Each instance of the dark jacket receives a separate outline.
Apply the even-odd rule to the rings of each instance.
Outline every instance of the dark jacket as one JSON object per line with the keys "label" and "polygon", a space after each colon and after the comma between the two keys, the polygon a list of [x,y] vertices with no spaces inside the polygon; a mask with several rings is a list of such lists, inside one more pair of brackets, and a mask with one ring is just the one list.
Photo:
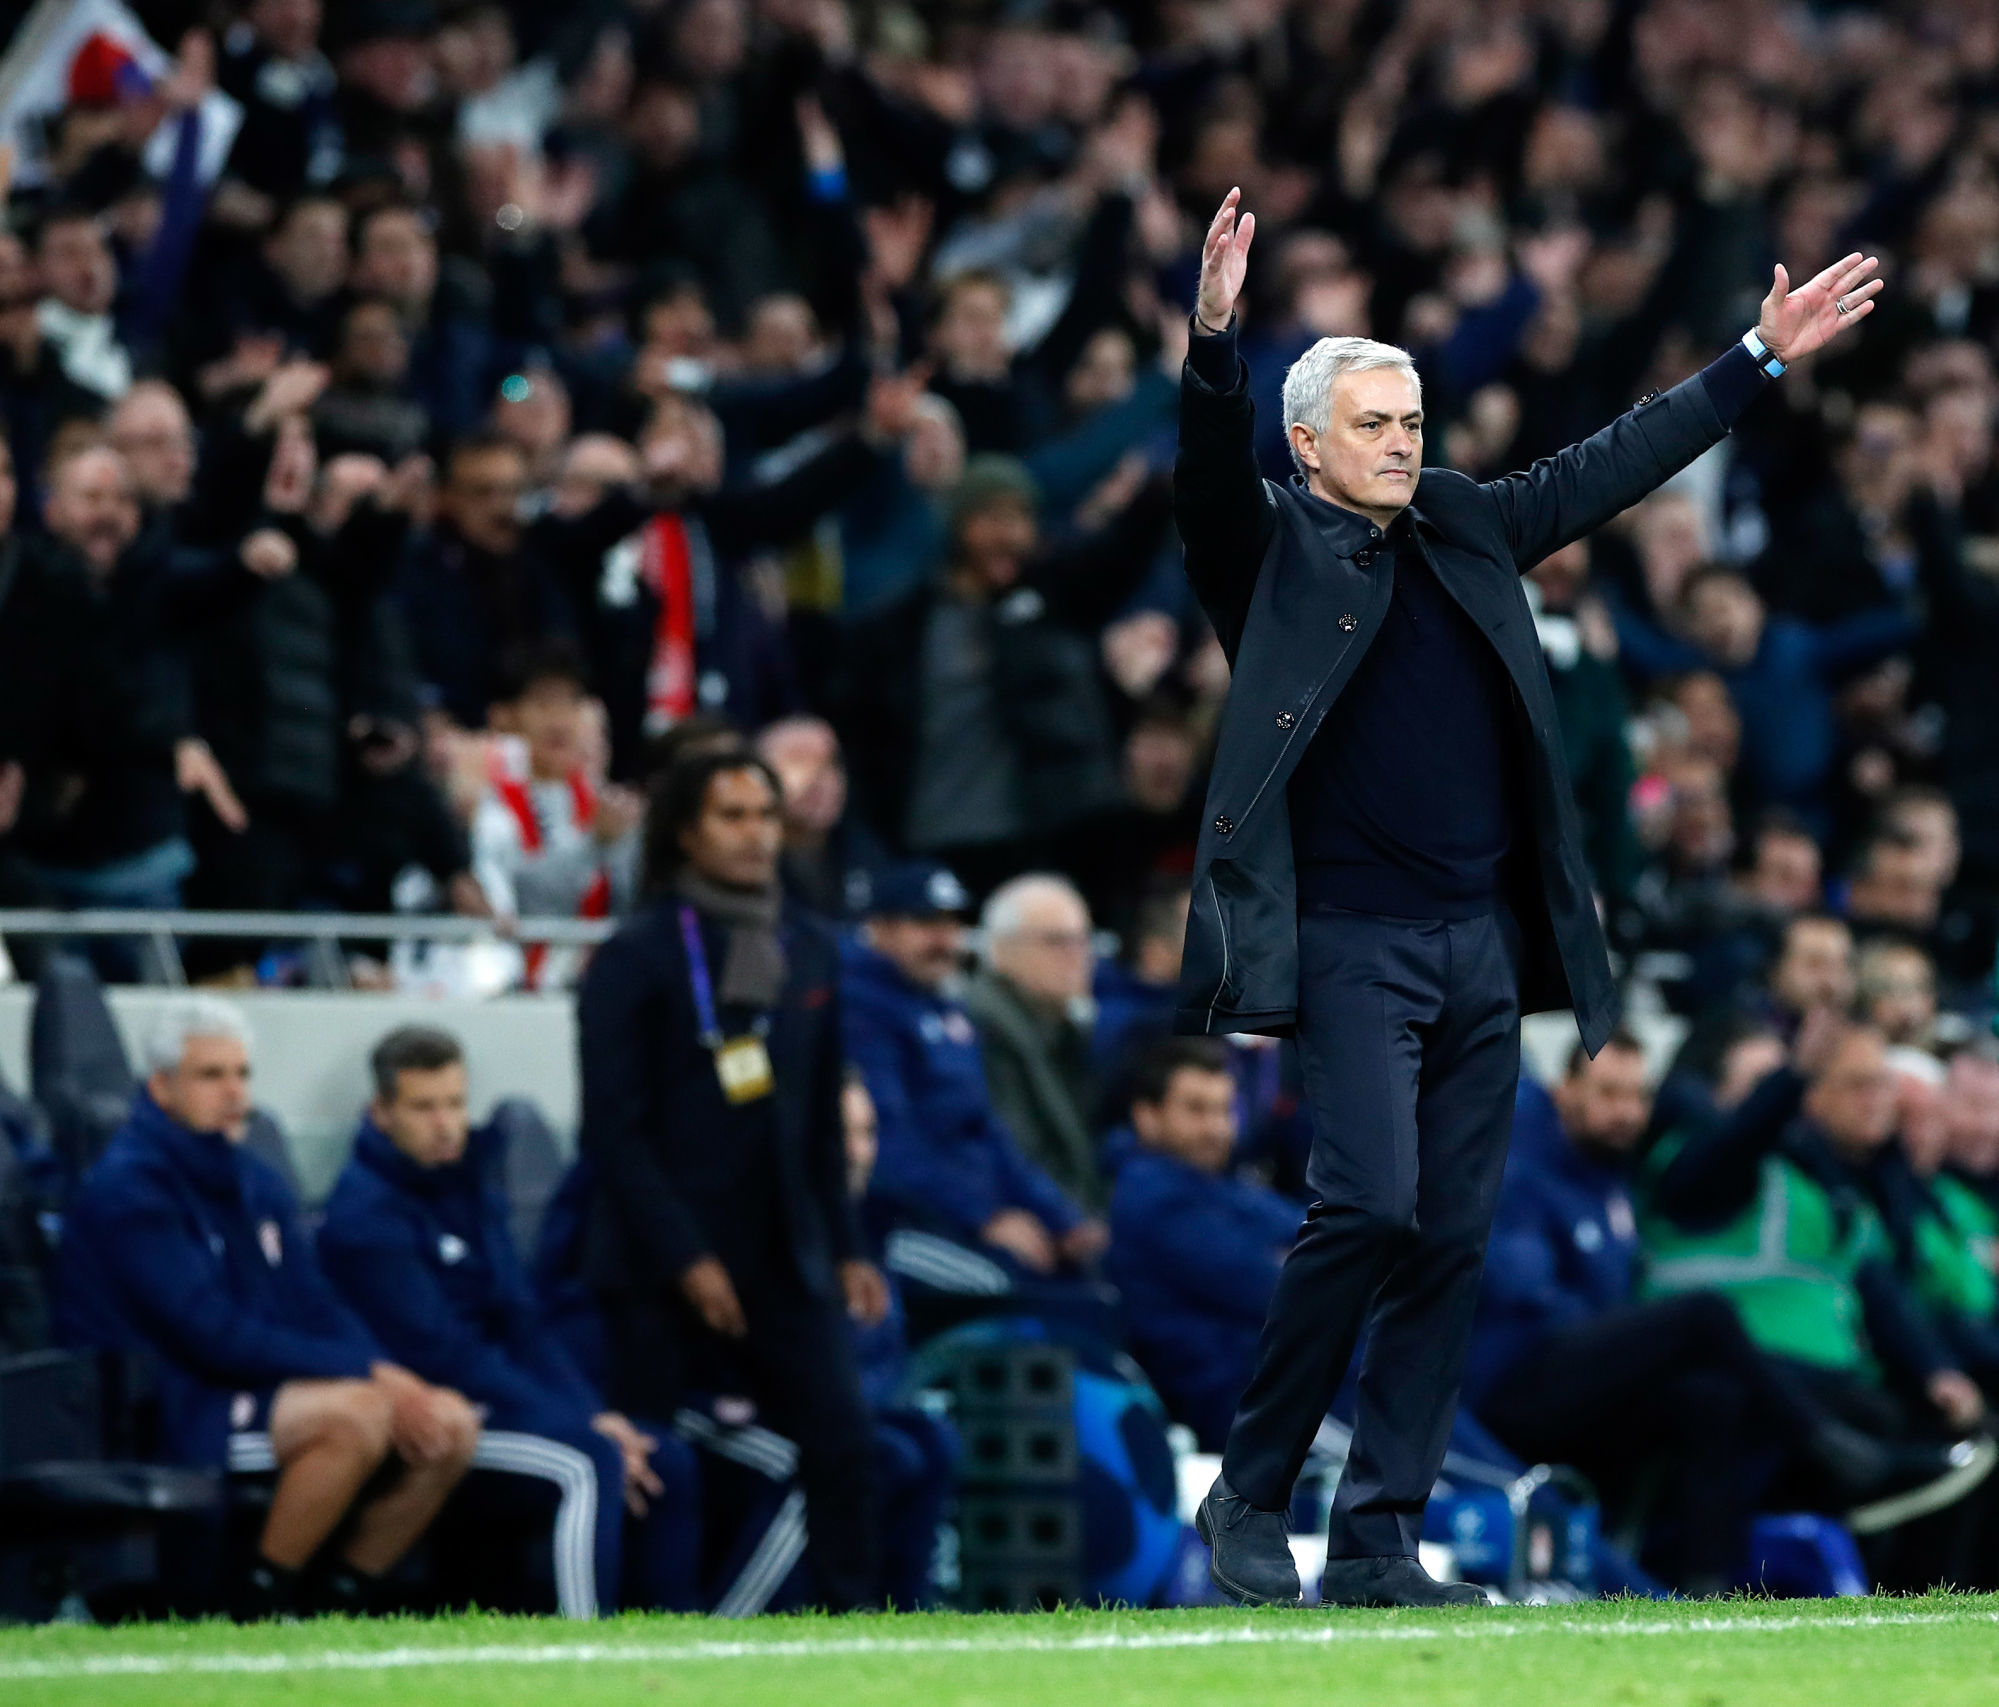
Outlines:
{"label": "dark jacket", "polygon": [[1080,1222],[1082,1214],[1054,1182],[1023,1154],[994,1110],[973,1025],[958,1002],[913,984],[890,960],[851,938],[842,944],[842,991],[847,1055],[865,1077],[879,1122],[879,1156],[870,1187],[870,1203],[886,1220],[910,1223],[973,1243],[994,1215],[1008,1208],[1026,1209],[1059,1235]]}
{"label": "dark jacket", "polygon": [[1211,1175],[1175,1158],[1142,1148],[1126,1129],[1106,1140],[1106,1159],[1116,1176],[1110,1204],[1111,1243],[1105,1261],[1106,1275],[1120,1291],[1133,1350],[1175,1417],[1195,1427],[1205,1449],[1220,1450],[1218,1439],[1254,1366],[1255,1349],[1284,1258],[1294,1242],[1303,1213],[1298,1205],[1265,1186],[1230,1175]]}
{"label": "dark jacket", "polygon": [[[1113,522],[1097,532],[1042,550],[1025,568],[1017,585],[992,605],[990,670],[1004,733],[1020,761],[1024,821],[1032,833],[1044,834],[1113,808],[1123,800],[1117,737],[1101,681],[1096,637],[1136,591],[1152,565],[1167,519],[1163,484],[1151,481]],[[893,846],[902,846],[922,740],[925,640],[943,589],[933,579],[854,626],[843,665],[838,721],[852,768],[856,803],[876,833]]]}
{"label": "dark jacket", "polygon": [[1550,1094],[1534,1080],[1523,1078],[1517,1091],[1512,1140],[1487,1255],[1477,1325],[1465,1377],[1466,1401],[1475,1408],[1487,1390],[1526,1352],[1546,1336],[1631,1302],[1641,1250],[1628,1173],[1578,1148],[1567,1138]]}
{"label": "dark jacket", "polygon": [[[1196,865],[1176,1027],[1189,1033],[1290,1032],[1298,1005],[1296,878],[1286,790],[1292,772],[1382,625],[1393,586],[1379,530],[1355,513],[1258,476],[1245,371],[1237,360],[1233,386],[1219,391],[1202,380],[1190,358],[1184,374],[1174,502],[1190,580],[1228,655],[1236,682],[1222,720]],[[1648,400],[1585,442],[1522,473],[1481,484],[1449,469],[1425,469],[1409,511],[1416,544],[1442,585],[1495,645],[1518,696],[1532,748],[1522,767],[1531,780],[1531,881],[1513,896],[1525,943],[1521,996],[1525,1011],[1574,1007],[1588,1048],[1597,1049],[1615,1024],[1616,1001],[1546,669],[1519,575],[1565,543],[1609,521],[1728,433],[1703,375]]]}
{"label": "dark jacket", "polygon": [[291,1190],[274,1169],[220,1135],[180,1127],[142,1091],[129,1118],[84,1180],[67,1212],[60,1252],[56,1314],[58,1334],[71,1346],[150,1351],[159,1358],[164,1450],[172,1461],[220,1465],[231,1429],[249,1426],[237,1396],[268,1393],[289,1379],[365,1378],[382,1354],[360,1322],[339,1301],[318,1268]]}
{"label": "dark jacket", "polygon": [[[195,731],[185,641],[202,624],[220,619],[266,586],[225,551],[195,551],[177,546],[165,526],[145,530],[101,582],[68,546],[46,534],[27,543],[8,601],[0,654],[0,701],[27,701],[34,730],[23,840],[49,865],[87,869],[134,855],[184,834],[185,819],[174,768],[174,746]],[[19,724],[19,713],[0,713],[0,723]]]}
{"label": "dark jacket", "polygon": [[511,1238],[508,1203],[499,1178],[503,1138],[492,1129],[473,1133],[465,1157],[453,1165],[425,1169],[408,1158],[372,1122],[364,1122],[331,1197],[316,1243],[326,1276],[396,1361],[428,1380],[455,1389],[489,1410],[491,1426],[557,1437],[581,1434],[602,1407],[596,1393],[547,1328]]}
{"label": "dark jacket", "polygon": [[1092,1126],[1097,1097],[1089,1027],[1031,1005],[1007,980],[988,970],[973,980],[965,992],[965,1007],[978,1032],[985,1075],[994,1110],[1029,1159],[1040,1166],[1077,1203],[1094,1214],[1103,1212],[1109,1192],[1099,1163]]}
{"label": "dark jacket", "polygon": [[[789,970],[767,1041],[776,1083],[774,1096],[734,1106],[724,1098],[712,1057],[699,1038],[677,901],[667,896],[642,907],[594,957],[579,994],[577,1018],[583,1098],[581,1148],[596,1180],[584,1235],[583,1274],[602,1291],[667,1291],[696,1259],[714,1254],[729,1262],[763,1260],[773,1194],[799,1282],[817,1294],[833,1294],[835,1264],[860,1255],[859,1232],[847,1193],[840,1099],[843,1072],[837,958],[831,937],[805,914],[787,908],[781,934]],[[726,948],[723,931],[703,923],[703,944],[710,967],[719,976]],[[722,1005],[718,1019],[730,1037],[749,1032],[757,1016]]]}
{"label": "dark jacket", "polygon": [[514,552],[498,556],[471,546],[446,522],[411,542],[394,589],[413,644],[421,678],[438,703],[466,728],[483,728],[488,709],[501,690],[501,664],[510,652],[551,637],[571,635],[575,622],[556,577],[531,529]]}

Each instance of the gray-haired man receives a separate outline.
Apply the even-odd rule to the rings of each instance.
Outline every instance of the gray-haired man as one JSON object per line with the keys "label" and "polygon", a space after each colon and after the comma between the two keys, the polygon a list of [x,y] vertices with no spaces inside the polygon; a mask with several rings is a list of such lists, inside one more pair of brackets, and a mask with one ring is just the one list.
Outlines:
{"label": "gray-haired man", "polygon": [[240,1610],[261,1617],[298,1608],[301,1572],[316,1562],[315,1599],[329,1608],[359,1610],[373,1603],[379,1579],[423,1533],[471,1462],[480,1434],[479,1416],[459,1393],[429,1384],[389,1360],[322,1278],[286,1182],[242,1146],[250,1115],[248,1033],[239,1012],[216,997],[188,996],[168,1004],[147,1042],[147,1079],[130,1116],[81,1185],[65,1218],[57,1317],[69,1344],[151,1352],[157,1359],[164,1453],[175,1460],[246,1471],[276,1470],[277,1480]]}
{"label": "gray-haired man", "polygon": [[1217,1480],[1199,1515],[1217,1585],[1245,1602],[1299,1599],[1283,1518],[1298,1469],[1367,1324],[1353,1449],[1333,1507],[1322,1599],[1341,1604],[1448,1604],[1479,1599],[1478,1590],[1432,1582],[1414,1559],[1423,1509],[1445,1452],[1510,1125],[1522,1009],[1573,1008],[1592,1052],[1613,1029],[1617,1007],[1548,684],[1519,574],[1628,507],[1721,438],[1767,380],[1871,309],[1873,262],[1854,254],[1792,293],[1780,267],[1755,331],[1699,375],[1530,471],[1485,484],[1423,465],[1422,387],[1406,352],[1361,338],[1324,339],[1300,358],[1284,385],[1285,424],[1298,474],[1286,488],[1259,479],[1233,317],[1255,223],[1232,190],[1208,231],[1184,385],[1175,496],[1188,573],[1234,667],[1197,858],[1177,1021],[1182,1032],[1295,1032],[1315,1128],[1308,1178],[1315,1199],[1281,1277]]}

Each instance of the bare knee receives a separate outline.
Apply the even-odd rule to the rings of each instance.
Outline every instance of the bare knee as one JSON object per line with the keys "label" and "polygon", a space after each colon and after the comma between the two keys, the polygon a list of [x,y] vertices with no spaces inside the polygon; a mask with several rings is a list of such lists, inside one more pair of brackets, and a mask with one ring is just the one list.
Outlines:
{"label": "bare knee", "polygon": [[361,1380],[287,1382],[280,1390],[273,1406],[270,1430],[274,1453],[283,1464],[311,1451],[333,1451],[372,1464],[380,1462],[390,1447],[390,1409],[385,1396],[373,1382]]}
{"label": "bare knee", "polygon": [[440,1409],[448,1437],[448,1445],[443,1456],[443,1462],[456,1466],[460,1473],[469,1467],[476,1452],[482,1430],[482,1424],[478,1411],[460,1394],[451,1390],[440,1390]]}
{"label": "bare knee", "polygon": [[359,1456],[378,1464],[389,1455],[392,1441],[393,1408],[387,1395],[374,1383],[355,1382],[337,1407],[330,1410],[326,1420],[331,1436]]}

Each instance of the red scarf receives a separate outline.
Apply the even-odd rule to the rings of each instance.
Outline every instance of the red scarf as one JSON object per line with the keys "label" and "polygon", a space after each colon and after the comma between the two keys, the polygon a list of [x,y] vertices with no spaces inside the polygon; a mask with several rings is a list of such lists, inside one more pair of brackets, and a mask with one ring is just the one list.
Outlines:
{"label": "red scarf", "polygon": [[641,579],[659,602],[653,644],[646,680],[645,728],[654,731],[670,728],[693,713],[696,706],[696,644],[691,552],[686,526],[677,513],[663,512],[654,516],[643,531]]}
{"label": "red scarf", "polygon": [[[532,855],[543,851],[544,837],[527,783],[505,773],[496,766],[490,778],[497,797],[516,822],[524,850]],[[571,795],[574,822],[583,830],[593,827],[597,805],[595,790],[581,770],[571,772],[566,779]],[[600,866],[577,905],[578,918],[608,918],[611,899],[609,874]],[[539,988],[548,953],[548,944],[530,944],[524,950],[527,981],[530,988]]]}

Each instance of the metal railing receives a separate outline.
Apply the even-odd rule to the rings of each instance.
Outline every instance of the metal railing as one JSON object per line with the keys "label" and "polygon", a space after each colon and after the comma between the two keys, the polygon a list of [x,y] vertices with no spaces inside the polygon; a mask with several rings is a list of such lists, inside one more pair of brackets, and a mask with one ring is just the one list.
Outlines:
{"label": "metal railing", "polygon": [[602,943],[616,930],[618,921],[552,917],[499,921],[448,915],[309,913],[91,909],[0,909],[0,937],[137,939],[149,946],[151,981],[182,987],[187,981],[178,943],[183,939],[255,940],[303,944],[312,985],[324,988],[348,988],[352,984],[340,944],[353,941],[582,946]]}

